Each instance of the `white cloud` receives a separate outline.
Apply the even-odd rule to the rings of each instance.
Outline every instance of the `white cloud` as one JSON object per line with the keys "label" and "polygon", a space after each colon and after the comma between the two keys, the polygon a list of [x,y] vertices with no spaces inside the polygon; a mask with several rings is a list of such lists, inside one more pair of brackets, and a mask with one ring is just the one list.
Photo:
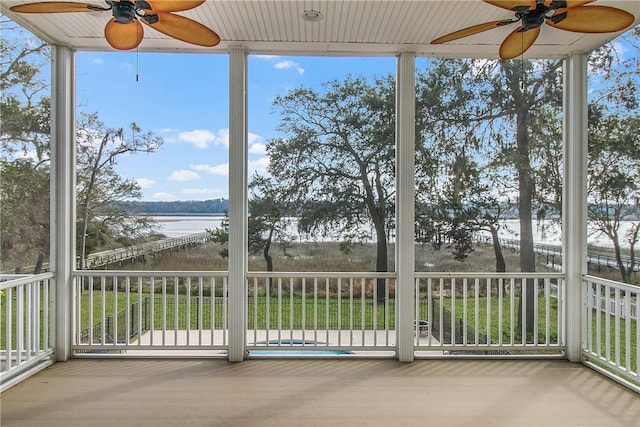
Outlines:
{"label": "white cloud", "polygon": [[269,164],[269,158],[265,156],[255,160],[251,160],[248,162],[249,176],[252,176],[256,172],[261,175],[267,175],[267,168]]}
{"label": "white cloud", "polygon": [[135,180],[140,187],[143,188],[147,188],[152,186],[156,183],[153,180],[145,178],[137,178]]}
{"label": "white cloud", "polygon": [[294,69],[300,74],[304,74],[304,69],[296,62],[288,60],[284,60],[279,62],[274,65],[274,68],[279,69]]}
{"label": "white cloud", "polygon": [[229,163],[223,163],[218,165],[192,164],[190,166],[193,170],[213,175],[228,176],[229,172]]}
{"label": "white cloud", "polygon": [[200,175],[193,171],[187,170],[178,170],[176,171],[175,171],[170,175],[168,179],[171,180],[183,182],[186,181],[190,181],[195,180],[200,178]]}
{"label": "white cloud", "polygon": [[249,132],[248,135],[248,143],[250,146],[255,143],[263,141],[263,138],[259,135]]}
{"label": "white cloud", "polygon": [[191,144],[198,148],[207,148],[210,143],[214,144],[218,141],[218,137],[211,131],[207,130],[196,129],[196,130],[180,132],[177,137],[178,141],[186,142]]}
{"label": "white cloud", "polygon": [[224,146],[228,148],[229,142],[229,132],[228,127],[224,129],[221,129],[214,133],[209,130],[198,129],[190,131],[185,131],[178,133],[176,140],[189,143],[199,148],[207,148],[211,144]]}
{"label": "white cloud", "polygon": [[151,197],[156,200],[171,200],[175,199],[175,196],[169,193],[165,192],[159,192],[152,194],[152,196]]}
{"label": "white cloud", "polygon": [[91,63],[93,64],[100,65],[104,64],[104,59],[99,57],[94,57],[96,58],[91,59]]}
{"label": "white cloud", "polygon": [[261,155],[265,155],[266,153],[266,145],[260,142],[257,142],[249,146],[249,153],[254,154]]}

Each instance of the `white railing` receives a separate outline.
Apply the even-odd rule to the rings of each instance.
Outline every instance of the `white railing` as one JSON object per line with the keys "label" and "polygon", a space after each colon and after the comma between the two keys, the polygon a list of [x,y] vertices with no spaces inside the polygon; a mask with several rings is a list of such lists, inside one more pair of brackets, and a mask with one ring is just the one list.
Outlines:
{"label": "white railing", "polygon": [[0,392],[4,390],[27,376],[51,363],[54,350],[55,313],[54,308],[54,281],[52,272],[38,275],[24,276],[19,278],[5,277],[0,277]]}
{"label": "white railing", "polygon": [[228,272],[119,271],[75,271],[73,322],[73,349],[77,357],[95,354],[110,354],[153,355],[168,349],[172,354],[183,353],[188,354],[197,349],[222,354],[227,348],[227,314]]}
{"label": "white railing", "polygon": [[249,272],[247,283],[247,319],[248,323],[247,340],[249,354],[262,354],[266,351],[276,350],[283,354],[294,352],[306,352],[310,354],[343,354],[353,351],[395,351],[395,273],[320,273],[316,272],[296,273],[283,273]]}
{"label": "white railing", "polygon": [[583,325],[583,353],[586,363],[602,373],[615,379],[640,392],[640,327],[637,308],[640,298],[640,287],[590,276],[585,276],[583,280],[583,304],[584,308]]}
{"label": "white railing", "polygon": [[564,275],[557,273],[416,273],[415,287],[416,293],[415,307],[417,331],[415,335],[415,347],[417,351],[446,353],[457,355],[492,355],[529,354],[544,355],[561,354],[564,350]]}

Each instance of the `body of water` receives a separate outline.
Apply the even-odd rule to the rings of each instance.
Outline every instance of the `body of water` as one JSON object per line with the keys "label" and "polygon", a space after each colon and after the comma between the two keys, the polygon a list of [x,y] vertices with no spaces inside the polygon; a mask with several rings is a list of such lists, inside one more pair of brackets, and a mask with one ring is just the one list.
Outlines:
{"label": "body of water", "polygon": [[[157,231],[169,237],[173,237],[202,232],[208,229],[220,228],[225,217],[221,215],[204,215],[202,216],[155,216]],[[562,245],[562,231],[559,225],[551,221],[533,221],[534,243],[557,245]],[[503,223],[499,234],[502,239],[519,239],[519,220],[508,220]],[[589,244],[605,247],[613,247],[611,240],[601,233],[591,231],[588,240]],[[627,230],[632,226],[633,222],[627,221],[621,225],[621,243],[625,246],[623,237]],[[289,234],[296,236],[297,232],[294,220],[291,220]],[[324,236],[318,236],[316,240],[321,241],[332,240]],[[309,240],[311,236],[299,236],[299,240]]]}
{"label": "body of water", "polygon": [[225,217],[221,215],[219,216],[210,215],[204,216],[154,216],[153,218],[156,222],[155,230],[169,237],[177,237],[185,235],[203,232],[209,229],[212,230],[221,227]]}

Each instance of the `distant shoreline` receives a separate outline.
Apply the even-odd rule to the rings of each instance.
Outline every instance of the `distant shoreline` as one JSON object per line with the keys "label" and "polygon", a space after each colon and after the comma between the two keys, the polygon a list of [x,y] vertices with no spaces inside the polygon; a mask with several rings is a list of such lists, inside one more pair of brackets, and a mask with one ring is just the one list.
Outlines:
{"label": "distant shoreline", "polygon": [[188,217],[225,217],[227,214],[223,212],[217,213],[211,213],[205,212],[199,213],[189,212],[177,213],[179,212],[157,213],[155,212],[151,213],[147,213],[141,212],[136,214],[136,216],[167,217],[171,216]]}

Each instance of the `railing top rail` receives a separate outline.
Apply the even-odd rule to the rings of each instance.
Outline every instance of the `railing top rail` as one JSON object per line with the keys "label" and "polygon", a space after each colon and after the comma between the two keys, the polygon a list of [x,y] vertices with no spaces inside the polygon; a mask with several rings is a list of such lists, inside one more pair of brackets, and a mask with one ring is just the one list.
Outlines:
{"label": "railing top rail", "polygon": [[564,273],[552,272],[513,272],[497,273],[469,272],[415,272],[415,277],[418,278],[478,278],[482,279],[501,278],[542,278],[555,278],[560,279],[565,277]]}
{"label": "railing top rail", "polygon": [[316,271],[308,272],[275,272],[253,271],[247,272],[247,277],[256,278],[275,278],[279,277],[296,278],[311,278],[315,277],[324,278],[395,278],[397,273],[389,272],[314,272]]}
{"label": "railing top rail", "polygon": [[0,283],[0,290],[8,289],[11,288],[34,282],[51,279],[55,277],[54,273],[50,272],[40,274],[36,275],[27,275],[20,278],[15,279]]}
{"label": "railing top rail", "polygon": [[640,286],[628,284],[607,279],[597,277],[588,275],[583,276],[583,281],[589,282],[619,289],[637,293],[640,293]]}
{"label": "railing top rail", "polygon": [[89,277],[100,277],[104,276],[115,277],[125,277],[129,276],[148,277],[158,277],[165,276],[170,277],[174,276],[185,277],[228,277],[228,271],[164,271],[142,270],[75,270],[73,273],[74,276]]}

